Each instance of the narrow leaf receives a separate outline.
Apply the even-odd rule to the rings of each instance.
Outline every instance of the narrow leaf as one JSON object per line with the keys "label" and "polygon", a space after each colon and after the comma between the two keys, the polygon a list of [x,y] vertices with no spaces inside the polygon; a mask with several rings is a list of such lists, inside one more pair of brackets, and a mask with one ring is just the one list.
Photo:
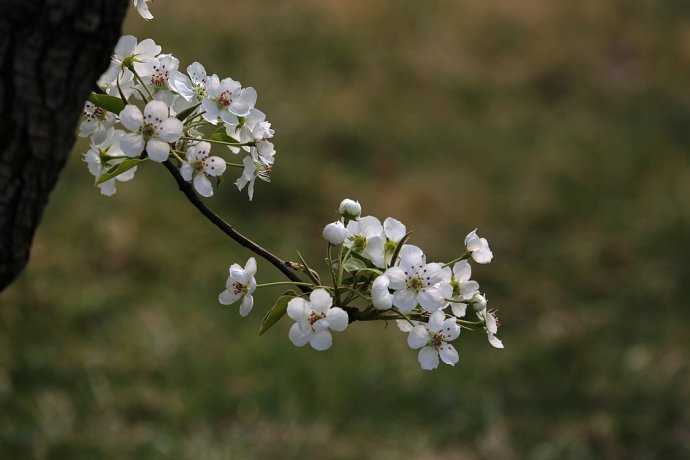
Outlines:
{"label": "narrow leaf", "polygon": [[183,110],[182,112],[178,113],[176,117],[181,121],[183,121],[193,113],[201,104],[199,103],[197,104],[192,106],[187,109]]}
{"label": "narrow leaf", "polygon": [[310,267],[302,255],[298,250],[297,254],[300,261],[304,268],[305,273],[308,275],[312,282],[317,285],[321,285],[320,277],[317,272]]}
{"label": "narrow leaf", "polygon": [[129,158],[115,165],[108,169],[105,174],[101,175],[97,180],[96,185],[99,185],[109,180],[114,178],[136,166],[147,159],[133,158]]}
{"label": "narrow leaf", "polygon": [[100,94],[92,92],[89,97],[88,100],[97,106],[115,114],[119,114],[124,108],[125,104],[122,99],[112,96],[105,94]]}
{"label": "narrow leaf", "polygon": [[260,336],[274,325],[286,314],[288,302],[297,295],[294,291],[288,291],[280,296],[272,307],[266,314],[263,319],[259,331]]}

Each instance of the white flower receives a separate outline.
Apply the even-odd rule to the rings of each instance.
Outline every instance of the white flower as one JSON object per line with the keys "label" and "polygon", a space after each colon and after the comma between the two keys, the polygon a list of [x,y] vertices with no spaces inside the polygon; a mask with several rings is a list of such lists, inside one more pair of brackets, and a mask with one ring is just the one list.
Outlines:
{"label": "white flower", "polygon": [[468,251],[470,251],[472,257],[478,264],[486,264],[490,263],[493,257],[493,254],[489,247],[488,241],[484,238],[480,238],[477,234],[477,229],[475,229],[466,236],[465,241],[465,245]]}
{"label": "white flower", "polygon": [[110,134],[110,129],[114,124],[116,120],[114,115],[102,108],[97,106],[90,101],[86,101],[82,113],[82,120],[79,127],[79,137],[91,137],[91,142],[97,145],[104,143]]}
{"label": "white flower", "polygon": [[491,346],[500,349],[505,348],[502,342],[496,335],[498,328],[498,320],[494,312],[485,309],[478,312],[477,313],[478,318],[484,320],[488,340]]}
{"label": "white flower", "polygon": [[479,312],[487,308],[487,300],[485,296],[480,293],[476,293],[471,300],[472,305],[475,312]]}
{"label": "white flower", "polygon": [[465,259],[454,264],[452,271],[452,277],[450,282],[453,289],[451,308],[454,315],[458,317],[464,317],[466,313],[467,303],[466,302],[473,298],[478,292],[479,288],[479,284],[475,281],[470,280],[471,276],[471,266]]}
{"label": "white flower", "polygon": [[359,202],[351,199],[343,199],[339,206],[339,213],[347,219],[354,219],[358,218],[361,214],[362,209]]}
{"label": "white flower", "polygon": [[200,102],[206,95],[206,86],[208,77],[204,66],[197,61],[187,67],[188,76],[176,70],[170,73],[169,81],[169,85],[172,90],[179,94],[188,101],[195,101]]}
{"label": "white flower", "polygon": [[381,275],[376,278],[372,284],[371,291],[372,304],[376,309],[383,310],[390,309],[393,304],[393,295],[389,292],[390,280],[386,275]]}
{"label": "white flower", "polygon": [[346,247],[372,261],[378,268],[385,268],[384,251],[384,245],[383,228],[378,218],[371,216],[366,216],[355,220],[350,220],[347,225],[347,229],[351,236],[343,243]]}
{"label": "white flower", "polygon": [[242,88],[240,83],[230,78],[219,80],[218,75],[213,75],[207,78],[206,87],[206,96],[201,103],[204,110],[204,118],[212,124],[216,124],[219,117],[225,122],[231,123],[236,122],[236,116],[247,116],[256,103],[257,95],[254,88]]}
{"label": "white flower", "polygon": [[[254,141],[260,141],[272,138],[275,132],[271,127],[271,123],[266,120],[266,115],[258,109],[254,108],[250,112],[245,118],[241,119],[236,117],[227,121],[227,115],[224,123],[227,135],[235,140],[239,143],[245,144]],[[239,153],[241,147],[231,146],[227,147],[234,153]],[[243,146],[242,149],[249,151],[250,146]]]}
{"label": "white flower", "polygon": [[[98,180],[105,170],[123,161],[125,157],[119,146],[119,131],[115,131],[110,133],[109,137],[102,144],[97,145],[92,142],[90,148],[83,156],[83,160],[87,165],[89,172]],[[117,176],[98,185],[102,195],[111,196],[117,192],[116,182],[126,182],[133,179],[137,169],[135,165],[134,167]]]}
{"label": "white flower", "polygon": [[192,182],[195,189],[201,196],[210,197],[213,195],[213,188],[208,176],[215,177],[221,176],[226,170],[226,163],[223,158],[216,156],[209,156],[211,146],[209,142],[202,141],[188,148],[186,154],[186,161],[181,165],[180,172],[183,178],[188,182]]}
{"label": "white flower", "polygon": [[389,217],[384,220],[383,227],[384,231],[383,236],[385,240],[383,248],[384,253],[383,255],[386,267],[394,262],[392,260],[394,253],[400,242],[405,236],[407,232],[404,224],[397,220],[391,217]]}
{"label": "white flower", "polygon": [[153,15],[150,12],[147,2],[151,0],[133,0],[133,5],[137,10],[141,17],[147,20],[153,19]]}
{"label": "white flower", "polygon": [[129,68],[131,65],[140,77],[149,76],[153,73],[153,65],[162,48],[151,39],[145,39],[140,42],[133,35],[125,35],[120,38],[115,48],[112,58],[111,68],[105,73],[111,73],[113,77],[112,82],[117,78],[117,72],[123,68]]}
{"label": "white flower", "polygon": [[453,366],[459,362],[459,356],[457,350],[449,343],[457,339],[460,333],[460,328],[453,317],[445,319],[445,315],[440,309],[430,316],[428,324],[424,324],[413,327],[408,336],[408,345],[413,349],[420,349],[418,356],[418,360],[423,370],[432,370],[438,367],[439,363],[439,356],[444,363]]}
{"label": "white flower", "polygon": [[147,82],[154,87],[155,90],[170,88],[170,77],[172,73],[177,71],[179,64],[179,59],[170,54],[162,54],[152,61],[152,70],[151,75],[146,78]]}
{"label": "white flower", "polygon": [[153,100],[146,104],[143,115],[139,108],[133,105],[127,105],[120,114],[121,123],[132,133],[125,134],[121,140],[121,149],[129,156],[138,156],[145,149],[150,159],[157,162],[163,162],[167,160],[170,150],[170,143],[176,142],[182,134],[182,123],[177,118],[169,116],[169,108],[163,101]]}
{"label": "white flower", "polygon": [[233,264],[229,269],[229,276],[226,282],[226,289],[220,293],[218,299],[220,304],[229,305],[241,299],[240,309],[239,311],[241,316],[246,316],[251,312],[254,303],[253,294],[256,288],[256,283],[255,276],[257,269],[255,258],[250,257],[243,268],[238,264]]}
{"label": "white flower", "polygon": [[[121,93],[128,99],[135,91],[135,87],[134,74],[130,71],[126,69],[121,69],[118,65],[112,64],[111,65],[104,74],[103,73],[97,82],[97,86],[103,90],[106,94],[119,98]],[[118,85],[118,79],[119,81],[119,88]]]}
{"label": "white flower", "polygon": [[242,174],[235,182],[236,187],[241,191],[247,186],[248,197],[250,201],[253,199],[255,178],[258,178],[266,182],[270,182],[270,174],[272,170],[272,165],[266,164],[261,161],[254,160],[251,155],[247,155],[243,159],[244,168]]}
{"label": "white flower", "polygon": [[393,299],[393,305],[405,313],[410,311],[419,304],[425,311],[432,312],[444,308],[448,304],[447,300],[452,294],[448,271],[444,269],[442,265],[437,263],[426,263],[425,255],[417,246],[405,245],[401,248],[399,265],[388,269],[385,274],[390,280],[390,289],[394,290]]}
{"label": "white flower", "polygon": [[324,238],[330,243],[334,245],[339,245],[343,243],[349,236],[349,232],[341,221],[337,221],[328,224],[325,226],[322,233]]}
{"label": "white flower", "polygon": [[330,295],[325,289],[320,288],[312,291],[308,301],[298,297],[291,299],[287,307],[287,315],[295,321],[289,332],[289,338],[295,346],[301,347],[309,343],[311,347],[319,351],[327,350],[332,344],[332,336],[330,330],[337,331],[344,331],[347,327],[349,318],[346,311],[338,307],[332,307],[333,301]]}

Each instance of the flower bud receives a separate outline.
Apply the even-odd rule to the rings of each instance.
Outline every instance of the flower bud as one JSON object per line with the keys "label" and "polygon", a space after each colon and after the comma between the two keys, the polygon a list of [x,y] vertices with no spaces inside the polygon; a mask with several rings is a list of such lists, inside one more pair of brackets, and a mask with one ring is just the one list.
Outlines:
{"label": "flower bud", "polygon": [[391,280],[385,275],[381,275],[376,278],[372,284],[371,293],[372,303],[375,308],[381,310],[385,310],[392,307],[392,301],[393,297],[390,293],[388,289]]}
{"label": "flower bud", "polygon": [[334,245],[340,245],[346,240],[349,235],[349,233],[341,221],[337,221],[328,224],[324,227],[323,232],[323,237],[330,243]]}
{"label": "flower bud", "polygon": [[487,300],[482,294],[478,293],[473,296],[473,297],[471,301],[473,307],[476,312],[479,312],[485,310],[487,306]]}
{"label": "flower bud", "polygon": [[350,199],[344,199],[341,203],[339,207],[339,213],[347,219],[354,219],[358,218],[361,214],[361,206],[358,201]]}

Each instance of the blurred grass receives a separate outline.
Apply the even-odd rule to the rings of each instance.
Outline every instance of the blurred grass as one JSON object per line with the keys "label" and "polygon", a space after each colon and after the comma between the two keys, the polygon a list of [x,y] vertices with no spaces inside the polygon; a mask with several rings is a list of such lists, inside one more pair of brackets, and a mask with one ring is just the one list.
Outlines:
{"label": "blurred grass", "polygon": [[[146,167],[111,200],[98,195],[79,157],[79,145],[50,201],[26,274],[0,298],[0,457],[56,459],[157,458],[480,459],[688,458],[690,454],[689,269],[690,241],[690,8],[686,1],[427,1],[334,0],[202,2],[154,2],[155,22],[145,23],[131,13],[125,31],[151,37],[188,64],[197,59],[210,70],[257,87],[261,107],[277,129],[278,164],[271,184],[259,184],[252,205],[228,183],[210,203],[240,228],[288,258],[297,247],[316,263],[322,255],[320,230],[344,195],[362,200],[366,213],[401,218],[432,257],[447,258],[458,252],[465,234],[477,225],[493,244],[496,261],[475,271],[495,307],[499,305],[506,351],[495,352],[480,335],[467,334],[461,343],[461,366],[423,375],[396,328],[362,324],[337,337],[328,354],[292,348],[284,323],[260,338],[255,333],[274,292],[259,294],[255,314],[245,320],[215,302],[229,264],[249,256],[195,214],[162,169]],[[278,281],[278,273],[260,261],[259,278]]]}

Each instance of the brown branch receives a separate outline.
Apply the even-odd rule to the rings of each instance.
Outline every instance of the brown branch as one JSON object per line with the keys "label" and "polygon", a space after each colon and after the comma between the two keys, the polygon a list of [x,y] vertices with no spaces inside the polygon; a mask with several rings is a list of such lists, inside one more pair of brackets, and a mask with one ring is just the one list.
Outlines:
{"label": "brown branch", "polygon": [[[206,218],[224,233],[239,244],[266,260],[279,270],[290,280],[296,282],[303,282],[303,280],[292,271],[290,267],[290,263],[277,256],[250,239],[238,232],[232,225],[228,223],[206,206],[195,192],[191,184],[185,181],[180,174],[176,166],[173,165],[169,159],[163,163],[170,173],[175,179],[179,188],[185,195],[192,205],[198,209],[201,213]],[[306,286],[297,286],[304,292],[308,292],[311,290]]]}

